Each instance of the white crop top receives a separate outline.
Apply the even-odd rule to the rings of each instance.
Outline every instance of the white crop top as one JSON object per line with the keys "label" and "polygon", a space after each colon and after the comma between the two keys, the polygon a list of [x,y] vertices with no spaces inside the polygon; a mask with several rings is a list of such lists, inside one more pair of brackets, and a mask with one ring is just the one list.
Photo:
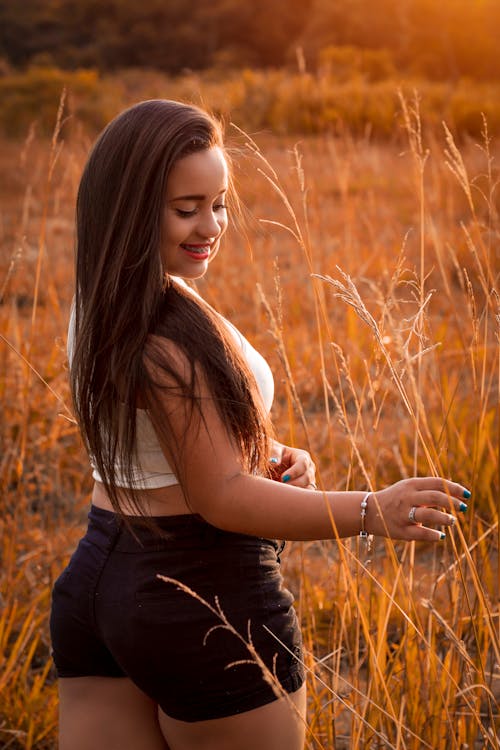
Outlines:
{"label": "white crop top", "polygon": [[[170,466],[161,448],[155,431],[151,421],[146,411],[142,409],[137,409],[136,417],[137,421],[137,464],[133,468],[133,489],[150,489],[175,485],[179,483]],[[266,409],[269,413],[272,405],[274,394],[274,382],[272,373],[266,360],[260,355],[235,326],[222,316],[220,316],[231,332],[239,345],[250,369],[254,376]],[[74,334],[75,314],[73,304],[70,317],[67,347],[69,363],[71,367]],[[116,467],[116,484],[120,487],[129,487],[130,485],[121,470],[119,462]],[[103,481],[96,468],[92,463],[93,472],[92,477],[98,481]],[[195,293],[183,280],[178,278],[174,280]]]}

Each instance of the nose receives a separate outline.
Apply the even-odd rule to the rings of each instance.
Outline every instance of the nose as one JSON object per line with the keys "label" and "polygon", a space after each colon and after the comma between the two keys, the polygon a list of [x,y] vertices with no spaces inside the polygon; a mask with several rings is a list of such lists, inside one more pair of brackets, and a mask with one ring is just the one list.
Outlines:
{"label": "nose", "polygon": [[197,227],[198,233],[205,239],[218,237],[225,229],[225,221],[223,220],[221,215],[217,215],[211,208],[199,214],[200,220]]}

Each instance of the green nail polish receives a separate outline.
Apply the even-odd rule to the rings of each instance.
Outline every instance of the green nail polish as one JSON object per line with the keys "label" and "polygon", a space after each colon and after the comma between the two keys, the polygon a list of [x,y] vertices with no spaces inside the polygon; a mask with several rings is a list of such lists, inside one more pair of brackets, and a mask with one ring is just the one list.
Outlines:
{"label": "green nail polish", "polygon": [[272,457],[269,459],[270,463],[276,464],[278,463],[278,459],[276,457]]}
{"label": "green nail polish", "polygon": [[445,533],[441,532],[440,536],[440,540],[444,540],[446,536]]}
{"label": "green nail polish", "polygon": [[469,490],[465,489],[463,493],[463,497],[466,499],[470,499],[471,495],[471,492]]}
{"label": "green nail polish", "polygon": [[468,506],[465,503],[461,502],[459,508],[460,512],[465,513],[467,509]]}
{"label": "green nail polish", "polygon": [[283,477],[282,481],[286,483],[287,482],[291,480],[291,476],[287,474]]}

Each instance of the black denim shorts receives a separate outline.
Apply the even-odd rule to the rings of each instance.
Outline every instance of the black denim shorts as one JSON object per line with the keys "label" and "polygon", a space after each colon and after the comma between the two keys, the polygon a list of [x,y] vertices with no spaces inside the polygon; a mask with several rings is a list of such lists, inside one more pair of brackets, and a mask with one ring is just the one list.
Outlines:
{"label": "black denim shorts", "polygon": [[[134,533],[113,513],[92,506],[87,531],[53,589],[51,619],[53,657],[59,677],[92,676],[128,677],[170,716],[187,722],[218,718],[251,710],[274,700],[276,696],[255,656],[255,651],[286,692],[295,692],[304,681],[300,632],[291,594],[283,585],[279,567],[278,543],[274,540],[221,531],[194,515],[166,516],[154,518],[163,533],[161,537],[149,529],[134,525]],[[176,582],[160,580],[160,574]]]}

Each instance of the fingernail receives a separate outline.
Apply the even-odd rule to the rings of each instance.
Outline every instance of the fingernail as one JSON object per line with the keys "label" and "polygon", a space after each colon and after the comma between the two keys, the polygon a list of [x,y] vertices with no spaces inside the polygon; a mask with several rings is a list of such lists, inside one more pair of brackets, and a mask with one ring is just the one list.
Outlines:
{"label": "fingernail", "polygon": [[444,540],[446,536],[445,533],[441,532],[440,536],[440,540]]}
{"label": "fingernail", "polygon": [[467,509],[468,506],[465,503],[461,502],[459,508],[460,512],[465,513]]}
{"label": "fingernail", "polygon": [[470,499],[471,495],[471,492],[469,490],[465,489],[464,489],[463,493],[463,497],[466,499]]}
{"label": "fingernail", "polygon": [[276,464],[278,463],[278,459],[276,457],[272,457],[269,459],[270,463]]}
{"label": "fingernail", "polygon": [[282,479],[282,481],[286,483],[287,482],[291,480],[291,476],[287,474]]}

